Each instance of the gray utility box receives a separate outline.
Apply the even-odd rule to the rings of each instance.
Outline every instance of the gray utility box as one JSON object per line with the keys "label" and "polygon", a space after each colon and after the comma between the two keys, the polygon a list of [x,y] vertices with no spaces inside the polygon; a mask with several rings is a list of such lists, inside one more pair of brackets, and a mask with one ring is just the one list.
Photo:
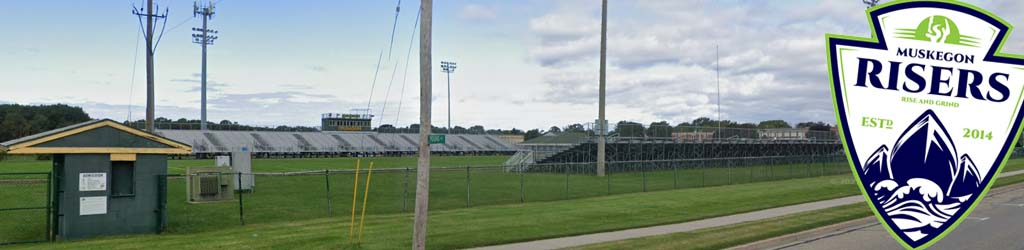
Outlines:
{"label": "gray utility box", "polygon": [[238,175],[232,171],[230,167],[189,167],[187,170],[187,184],[188,202],[195,203],[234,200],[234,188]]}
{"label": "gray utility box", "polygon": [[241,178],[236,178],[235,182],[236,191],[252,191],[254,187],[254,176],[252,170],[252,153],[247,148],[243,147],[240,151],[231,152],[230,162],[230,166],[235,173],[241,173]]}
{"label": "gray utility box", "polygon": [[166,189],[167,155],[191,153],[191,146],[139,130],[131,128],[110,120],[94,120],[6,142],[0,143],[0,150],[10,154],[53,154],[53,175],[54,173],[52,204],[54,208],[51,214],[53,223],[50,229],[54,238],[71,240],[99,236],[151,233],[159,233],[166,221]]}

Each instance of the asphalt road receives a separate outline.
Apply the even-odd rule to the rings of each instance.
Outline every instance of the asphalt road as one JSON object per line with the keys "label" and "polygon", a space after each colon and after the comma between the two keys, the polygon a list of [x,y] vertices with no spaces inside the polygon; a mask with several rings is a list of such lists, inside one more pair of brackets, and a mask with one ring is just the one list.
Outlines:
{"label": "asphalt road", "polygon": [[[992,191],[958,227],[934,245],[929,249],[970,249],[974,250],[993,249],[1024,249],[1024,184],[1018,184]],[[773,242],[774,247],[768,247],[762,242],[758,248],[793,250],[816,249],[902,249],[902,247],[873,217],[854,223],[849,223],[839,228],[805,232],[786,237],[788,242]]]}

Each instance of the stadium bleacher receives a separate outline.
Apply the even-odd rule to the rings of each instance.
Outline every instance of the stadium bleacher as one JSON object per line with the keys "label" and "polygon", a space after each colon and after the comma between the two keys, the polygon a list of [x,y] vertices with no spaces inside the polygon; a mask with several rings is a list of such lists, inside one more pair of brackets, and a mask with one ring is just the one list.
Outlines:
{"label": "stadium bleacher", "polygon": [[[209,158],[215,155],[221,155],[244,148],[253,152],[256,157],[332,157],[355,156],[396,156],[416,154],[419,136],[415,134],[392,134],[369,132],[348,132],[336,131],[314,132],[254,131],[188,130],[157,130],[157,134],[193,146],[193,156],[197,158]],[[446,144],[431,145],[432,152],[445,155],[471,155],[512,154],[518,151],[518,147],[497,138],[492,135],[462,134],[458,135],[447,135]]]}

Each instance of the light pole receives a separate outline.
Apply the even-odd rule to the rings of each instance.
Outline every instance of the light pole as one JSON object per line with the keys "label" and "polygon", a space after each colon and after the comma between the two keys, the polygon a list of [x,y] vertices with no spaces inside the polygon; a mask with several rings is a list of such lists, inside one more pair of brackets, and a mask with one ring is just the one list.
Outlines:
{"label": "light pole", "polygon": [[597,123],[598,123],[598,142],[596,168],[596,172],[597,176],[605,176],[606,158],[606,140],[607,124],[605,114],[606,74],[606,61],[607,39],[607,0],[602,0],[602,9],[600,51],[599,86],[599,111]]}
{"label": "light pole", "polygon": [[207,25],[208,19],[212,19],[215,13],[213,3],[203,4],[196,2],[194,5],[194,16],[203,16],[203,28],[193,28],[192,30],[197,33],[192,35],[193,39],[193,43],[200,44],[202,48],[201,91],[201,116],[200,129],[205,131],[207,128],[207,45],[213,45],[214,40],[218,38],[216,35],[218,32],[214,30],[208,29]]}
{"label": "light pole", "polygon": [[448,94],[448,113],[447,111],[448,117],[448,134],[451,134],[452,129],[451,124],[451,101],[450,74],[453,73],[456,68],[456,62],[442,61],[441,64],[442,72],[446,74],[447,78],[448,90],[447,88]]}

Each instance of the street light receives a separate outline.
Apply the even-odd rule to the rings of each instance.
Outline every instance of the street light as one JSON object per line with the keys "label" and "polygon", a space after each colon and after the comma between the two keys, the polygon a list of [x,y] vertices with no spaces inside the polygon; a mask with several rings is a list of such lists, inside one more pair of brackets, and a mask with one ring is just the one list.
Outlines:
{"label": "street light", "polygon": [[452,130],[451,123],[451,95],[450,74],[455,72],[453,71],[457,68],[455,62],[441,61],[441,66],[442,70],[441,71],[447,75],[448,91],[448,128],[448,132],[450,135]]}

